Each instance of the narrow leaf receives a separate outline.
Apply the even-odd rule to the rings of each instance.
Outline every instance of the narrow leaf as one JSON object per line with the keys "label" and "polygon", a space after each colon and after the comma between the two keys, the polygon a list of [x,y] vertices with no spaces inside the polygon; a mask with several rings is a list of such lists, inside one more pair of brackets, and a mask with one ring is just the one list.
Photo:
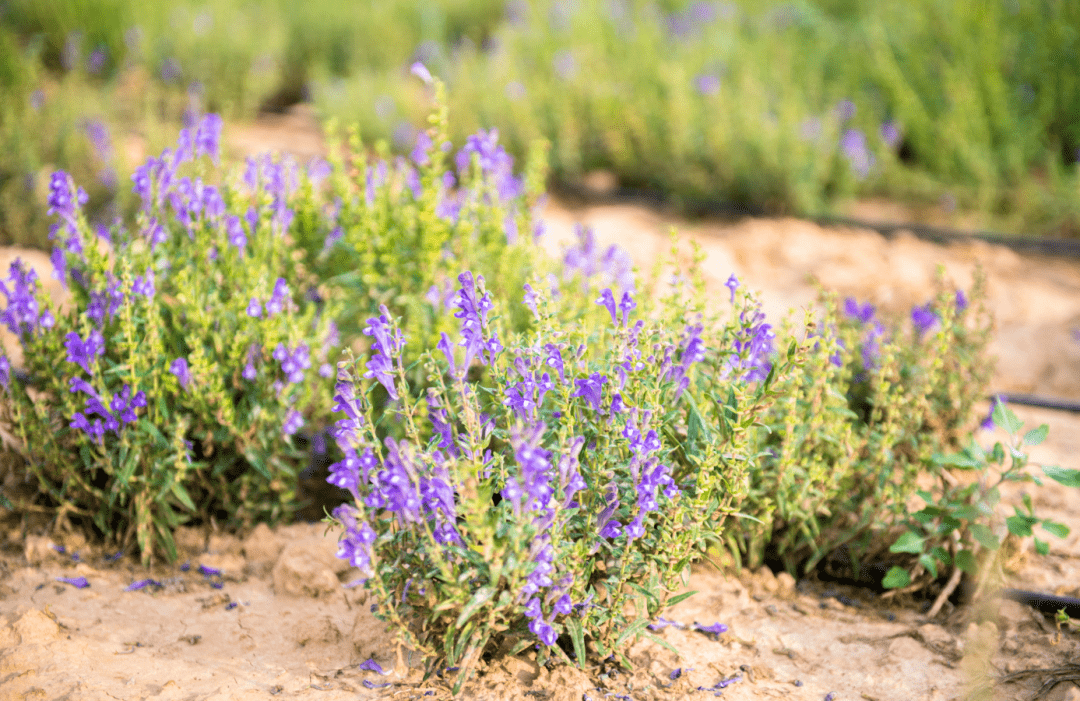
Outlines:
{"label": "narrow leaf", "polygon": [[495,588],[491,586],[484,586],[477,590],[462,610],[455,623],[455,627],[460,628],[477,610],[491,599],[495,593]]}
{"label": "narrow leaf", "polygon": [[693,595],[697,593],[697,591],[689,591],[675,596],[668,599],[667,604],[668,607],[672,607]]}
{"label": "narrow leaf", "polygon": [[569,631],[575,654],[577,665],[580,669],[584,669],[587,654],[584,639],[584,632],[580,620],[575,617],[571,616],[564,619],[564,624]]}
{"label": "narrow leaf", "polygon": [[1048,554],[1049,550],[1049,546],[1047,542],[1041,540],[1037,537],[1035,537],[1034,540],[1035,549],[1038,555],[1044,556]]}

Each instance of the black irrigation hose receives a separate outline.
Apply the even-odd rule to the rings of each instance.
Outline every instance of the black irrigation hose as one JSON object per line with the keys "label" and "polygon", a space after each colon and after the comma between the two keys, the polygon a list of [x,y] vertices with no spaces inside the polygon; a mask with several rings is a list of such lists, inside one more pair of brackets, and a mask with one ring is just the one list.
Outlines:
{"label": "black irrigation hose", "polygon": [[890,239],[902,232],[909,232],[920,239],[941,244],[978,240],[1007,247],[1019,253],[1042,255],[1070,258],[1080,258],[1080,240],[1052,239],[1009,235],[988,231],[965,232],[915,223],[885,223],[838,216],[823,215],[809,218],[820,225],[856,227],[873,230]]}
{"label": "black irrigation hose", "polygon": [[1043,408],[1074,413],[1080,413],[1080,402],[1073,400],[1055,398],[1041,397],[1034,395],[1019,393],[998,393],[988,398],[992,401],[999,398],[1007,404],[1014,404],[1033,407]]}
{"label": "black irrigation hose", "polygon": [[1080,599],[1072,597],[1059,596],[1040,592],[1034,592],[1010,588],[1006,588],[1002,590],[1002,597],[1031,607],[1043,614],[1053,616],[1060,610],[1064,609],[1065,613],[1071,618],[1080,620]]}

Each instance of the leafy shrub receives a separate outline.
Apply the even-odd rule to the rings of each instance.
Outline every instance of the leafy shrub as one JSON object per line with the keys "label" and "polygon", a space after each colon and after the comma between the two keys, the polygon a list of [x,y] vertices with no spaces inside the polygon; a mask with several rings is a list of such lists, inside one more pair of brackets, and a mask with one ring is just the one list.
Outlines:
{"label": "leafy shrub", "polygon": [[763,457],[744,510],[760,520],[744,524],[741,541],[730,543],[756,567],[767,557],[781,561],[788,570],[812,569],[822,557],[844,546],[854,564],[869,555],[868,548],[889,547],[889,531],[905,519],[920,476],[941,480],[941,467],[932,461],[933,454],[956,449],[975,425],[974,404],[983,397],[992,367],[985,351],[992,323],[983,303],[983,283],[979,277],[970,299],[963,292],[942,290],[931,302],[914,310],[909,322],[888,324],[871,305],[848,298],[841,309],[834,295],[823,294],[821,318],[809,340],[813,343],[801,373],[792,374],[778,390],[783,397],[763,421],[770,429],[762,444]]}
{"label": "leafy shrub", "polygon": [[316,281],[294,261],[287,231],[298,174],[294,164],[268,159],[250,162],[242,180],[214,186],[209,179],[217,160],[221,121],[213,114],[183,133],[176,148],[148,161],[133,176],[141,207],[135,225],[90,228],[80,210],[87,197],[65,172],[54,173],[50,185],[50,213],[55,214],[53,262],[57,275],[71,290],[71,304],[56,310],[37,287],[36,275],[16,260],[3,289],[8,301],[2,320],[21,340],[27,382],[11,382],[9,361],[4,358],[5,426],[21,439],[28,469],[40,486],[40,498],[16,507],[46,509],[61,518],[80,517],[108,537],[137,543],[146,562],[156,553],[175,558],[172,529],[193,518],[216,519],[235,525],[282,519],[293,509],[296,473],[305,456],[288,439],[305,424],[305,413],[316,424],[327,415],[337,333],[333,324],[336,303],[317,304]]}
{"label": "leafy shrub", "polygon": [[[560,640],[582,666],[590,655],[624,657],[624,648],[642,636],[653,638],[645,629],[666,606],[687,596],[668,597],[684,584],[690,562],[738,507],[752,458],[752,424],[772,399],[771,384],[790,367],[796,348],[773,370],[768,325],[762,325],[753,300],[744,294],[727,323],[694,312],[703,304],[680,286],[658,306],[645,302],[645,318],[635,320],[637,303],[629,289],[620,295],[587,279],[581,291],[601,314],[567,311],[562,293],[537,280],[525,286],[523,306],[532,310],[534,326],[521,334],[499,335],[488,315],[503,313],[482,278],[465,271],[454,298],[461,331],[423,354],[427,388],[409,384],[402,356],[406,343],[395,319],[387,311],[367,320],[374,353],[365,363],[339,365],[336,406],[347,415],[334,428],[345,459],[331,466],[331,482],[352,492],[354,500],[333,513],[346,528],[338,554],[365,572],[366,586],[377,595],[376,615],[393,624],[409,645],[426,654],[430,664],[473,666],[481,653],[497,649],[517,651],[539,640],[545,652],[566,659]],[[371,405],[380,386],[391,402],[377,422]]]}

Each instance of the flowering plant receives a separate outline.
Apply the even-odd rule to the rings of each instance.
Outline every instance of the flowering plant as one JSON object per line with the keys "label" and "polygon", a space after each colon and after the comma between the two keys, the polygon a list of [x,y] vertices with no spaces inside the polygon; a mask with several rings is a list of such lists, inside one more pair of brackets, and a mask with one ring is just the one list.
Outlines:
{"label": "flowering plant", "polygon": [[56,310],[38,287],[36,275],[17,260],[0,291],[8,298],[2,321],[21,340],[25,378],[13,382],[10,360],[0,358],[0,382],[8,396],[2,418],[6,428],[21,440],[21,451],[40,491],[15,506],[83,520],[110,538],[137,542],[145,562],[156,552],[174,558],[173,528],[195,517],[241,525],[288,516],[294,500],[295,475],[303,457],[289,439],[308,421],[327,415],[333,370],[328,353],[337,345],[333,301],[316,305],[316,281],[292,260],[287,234],[299,173],[288,161],[251,160],[241,181],[210,184],[219,155],[220,119],[211,114],[181,133],[177,147],[147,161],[132,177],[141,205],[135,226],[90,227],[80,209],[86,198],[65,172],[52,175],[49,213],[55,214],[53,262],[56,276],[71,290],[71,304]]}
{"label": "flowering plant", "polygon": [[[461,273],[455,297],[458,341],[443,333],[437,348],[423,353],[428,385],[424,392],[409,384],[402,354],[407,340],[388,311],[367,321],[374,351],[362,369],[359,362],[339,364],[336,405],[345,415],[334,431],[346,458],[331,466],[331,482],[349,490],[355,499],[333,513],[345,527],[338,554],[363,571],[366,586],[377,595],[376,614],[396,626],[408,645],[428,655],[429,663],[472,667],[486,650],[517,651],[539,642],[542,658],[574,656],[582,666],[588,655],[624,657],[625,651],[665,607],[687,595],[669,596],[684,584],[689,564],[708,538],[720,532],[740,501],[751,457],[751,426],[771,400],[774,377],[789,371],[797,348],[792,347],[777,370],[762,346],[736,340],[766,336],[751,298],[740,294],[738,314],[725,324],[693,312],[702,302],[687,303],[688,289],[677,288],[661,304],[667,323],[639,317],[633,292],[605,288],[594,296],[602,316],[584,315],[575,322],[563,318],[548,289],[535,280],[526,286],[525,303],[535,319],[531,330],[504,338],[495,331],[488,314],[496,310],[484,279]],[[373,387],[381,386],[392,402],[378,423],[372,420]]]}

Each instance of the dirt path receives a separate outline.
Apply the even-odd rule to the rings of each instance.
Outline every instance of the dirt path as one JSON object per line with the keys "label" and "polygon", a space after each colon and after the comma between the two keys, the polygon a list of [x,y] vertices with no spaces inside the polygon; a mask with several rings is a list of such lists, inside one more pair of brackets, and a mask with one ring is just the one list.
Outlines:
{"label": "dirt path", "polygon": [[[334,557],[336,535],[318,526],[297,525],[272,531],[263,527],[244,539],[185,530],[181,538],[189,568],[169,567],[148,574],[162,585],[127,592],[125,588],[148,575],[130,557],[114,561],[74,535],[27,539],[10,524],[0,540],[0,698],[85,699],[443,698],[448,694],[444,680],[422,683],[414,660],[398,659],[390,638],[370,615],[364,592],[341,586],[356,576]],[[631,653],[640,668],[634,675],[538,668],[527,656],[494,662],[469,689],[470,698],[572,700],[709,698],[720,692],[725,698],[868,699],[955,699],[991,675],[1062,664],[1080,658],[1080,635],[1066,635],[1056,642],[1053,626],[1020,604],[1000,603],[996,619],[976,623],[971,610],[954,611],[931,622],[913,608],[881,601],[864,592],[802,583],[766,572],[727,577],[705,567],[694,572],[689,585],[699,593],[671,611],[670,618],[685,624],[725,622],[731,629],[718,639],[670,627],[659,633],[683,653],[682,660],[655,645],[642,644]],[[968,285],[976,261],[988,271],[990,304],[999,322],[994,350],[1000,359],[994,388],[1080,399],[1080,346],[1070,332],[1080,326],[1080,264],[1029,258],[984,243],[945,248],[904,237],[889,242],[870,232],[826,229],[796,220],[750,220],[736,224],[676,222],[682,243],[694,238],[703,247],[710,284],[719,294],[732,271],[761,294],[770,317],[814,301],[808,272],[833,289],[899,312],[926,301],[937,264],[960,285]],[[1053,541],[1049,558],[1017,557],[1011,563],[1010,584],[1080,597],[1080,498],[1052,485],[1032,491],[1037,509],[1074,529],[1066,541]],[[668,246],[668,220],[635,206],[608,206],[574,210],[553,202],[544,213],[554,246],[570,237],[574,219],[594,226],[600,243],[618,243],[643,265]],[[1017,408],[1028,424],[1050,423],[1050,439],[1032,454],[1036,460],[1080,468],[1080,417],[1044,410]],[[1029,699],[1042,681],[1035,677],[998,687],[992,698]],[[357,665],[371,656],[391,674],[361,671]],[[1080,698],[1064,683],[1046,699]],[[85,577],[90,586],[78,589],[56,577]],[[199,565],[220,570],[221,576],[200,574]]]}

